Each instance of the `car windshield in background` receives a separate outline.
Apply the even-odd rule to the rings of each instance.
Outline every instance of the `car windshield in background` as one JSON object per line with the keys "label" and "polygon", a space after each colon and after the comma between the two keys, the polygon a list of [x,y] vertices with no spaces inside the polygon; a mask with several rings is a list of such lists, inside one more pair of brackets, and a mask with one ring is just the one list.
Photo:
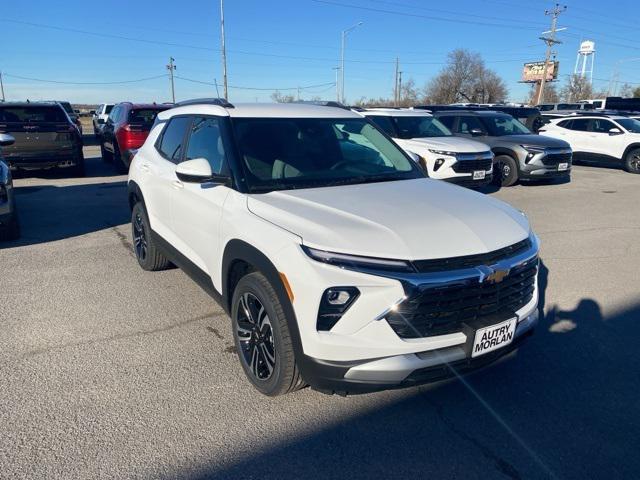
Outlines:
{"label": "car windshield in background", "polygon": [[239,147],[250,191],[257,192],[398,180],[423,177],[411,160],[376,128],[364,119],[322,119],[302,118],[280,119],[250,118],[233,118],[232,124]]}
{"label": "car windshield in background", "polygon": [[69,102],[59,102],[66,112],[70,114],[74,114],[73,108]]}
{"label": "car windshield in background", "polygon": [[129,112],[128,119],[129,123],[146,124],[152,124],[160,111],[163,111],[160,109],[134,109]]}
{"label": "car windshield in background", "polygon": [[626,118],[624,119],[620,119],[616,120],[620,125],[624,127],[628,132],[635,133],[640,133],[640,121],[630,118]]}
{"label": "car windshield in background", "polygon": [[482,121],[490,136],[501,136],[514,135],[533,134],[530,130],[520,122],[514,118],[508,115],[496,115],[494,116],[482,116]]}
{"label": "car windshield in background", "polygon": [[448,128],[434,117],[408,116],[393,117],[397,127],[399,138],[405,139],[429,137],[438,137],[453,136]]}
{"label": "car windshield in background", "polygon": [[0,106],[0,122],[33,123],[43,122],[52,123],[68,122],[65,112],[59,106],[26,106],[6,107]]}
{"label": "car windshield in background", "polygon": [[104,114],[109,114],[112,110],[113,109],[113,105],[106,105]]}

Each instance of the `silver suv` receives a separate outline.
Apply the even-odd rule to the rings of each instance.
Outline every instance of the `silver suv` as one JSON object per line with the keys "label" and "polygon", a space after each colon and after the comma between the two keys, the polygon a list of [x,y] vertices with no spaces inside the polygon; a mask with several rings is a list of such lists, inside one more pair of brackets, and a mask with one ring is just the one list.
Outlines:
{"label": "silver suv", "polygon": [[488,145],[495,155],[495,166],[498,173],[495,177],[500,181],[502,186],[511,186],[519,181],[536,180],[561,177],[569,178],[572,164],[572,150],[569,144],[565,141],[534,134],[524,125],[510,115],[494,111],[476,111],[456,110],[435,112],[435,116],[456,135],[475,139]]}

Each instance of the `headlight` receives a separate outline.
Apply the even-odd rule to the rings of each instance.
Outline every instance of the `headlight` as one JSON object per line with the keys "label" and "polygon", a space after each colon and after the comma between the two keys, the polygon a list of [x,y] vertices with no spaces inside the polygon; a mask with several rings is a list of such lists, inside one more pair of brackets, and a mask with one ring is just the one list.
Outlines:
{"label": "headlight", "polygon": [[539,154],[545,153],[546,149],[544,147],[528,145],[521,145],[521,147],[525,149],[527,152],[526,162],[530,161],[535,156]]}
{"label": "headlight", "polygon": [[385,270],[409,272],[415,272],[410,262],[402,260],[377,258],[329,252],[312,248],[305,246],[301,246],[302,250],[311,258],[319,262],[328,264],[351,270]]}
{"label": "headlight", "polygon": [[434,154],[439,155],[455,157],[457,156],[457,152],[446,151],[431,149],[429,149],[430,152]]}

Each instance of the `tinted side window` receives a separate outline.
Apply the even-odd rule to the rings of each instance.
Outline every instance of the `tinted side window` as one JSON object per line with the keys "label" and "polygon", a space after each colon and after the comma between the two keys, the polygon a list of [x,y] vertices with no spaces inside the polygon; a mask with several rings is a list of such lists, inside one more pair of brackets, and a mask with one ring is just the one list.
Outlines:
{"label": "tinted side window", "polygon": [[471,134],[473,130],[479,130],[484,132],[484,128],[478,118],[470,116],[464,116],[460,118],[459,125],[458,129],[459,133],[467,134]]}
{"label": "tinted side window", "polygon": [[573,120],[566,120],[559,122],[557,125],[563,128],[570,129],[572,129],[572,124]]}
{"label": "tinted side window", "polygon": [[439,121],[445,125],[450,130],[454,130],[455,117],[453,116],[440,116],[442,117],[437,117]]}
{"label": "tinted side window", "polygon": [[368,116],[367,118],[369,119],[377,126],[390,136],[392,137],[396,136],[394,130],[392,122],[390,117],[386,116]]}
{"label": "tinted side window", "polygon": [[599,133],[609,133],[609,130],[616,127],[611,121],[604,119],[594,119],[592,125],[592,131]]}
{"label": "tinted side window", "polygon": [[161,139],[159,146],[160,153],[167,159],[175,163],[179,162],[182,155],[185,133],[185,131],[191,119],[187,117],[177,117],[170,120],[163,133]]}
{"label": "tinted side window", "polygon": [[574,119],[572,122],[571,127],[570,125],[571,130],[577,131],[581,131],[585,132],[588,131],[588,128],[590,120],[588,119]]}
{"label": "tinted side window", "polygon": [[206,117],[195,117],[191,125],[186,156],[186,160],[200,158],[204,158],[210,163],[213,174],[220,174],[223,170],[225,154],[220,127],[220,122],[218,118]]}

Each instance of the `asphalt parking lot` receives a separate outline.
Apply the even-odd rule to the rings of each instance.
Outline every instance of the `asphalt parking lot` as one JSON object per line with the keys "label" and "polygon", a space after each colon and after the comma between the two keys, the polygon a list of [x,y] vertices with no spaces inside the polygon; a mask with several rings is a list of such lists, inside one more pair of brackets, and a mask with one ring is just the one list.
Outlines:
{"label": "asphalt parking lot", "polygon": [[100,161],[98,147],[85,147],[87,178],[69,179],[54,173],[40,173],[15,180],[23,237],[0,250],[0,478],[274,478],[479,478],[536,479],[636,478],[640,469],[640,354],[636,343],[640,335],[640,247],[640,178],[620,170],[577,166],[570,184],[519,186],[491,193],[526,212],[542,241],[543,317],[536,335],[511,359],[466,379],[411,389],[350,397],[327,396],[308,389],[276,399],[261,396],[245,380],[234,351],[228,317],[202,290],[178,269],[151,274],[140,270],[131,251],[125,176],[117,176],[111,166]]}

